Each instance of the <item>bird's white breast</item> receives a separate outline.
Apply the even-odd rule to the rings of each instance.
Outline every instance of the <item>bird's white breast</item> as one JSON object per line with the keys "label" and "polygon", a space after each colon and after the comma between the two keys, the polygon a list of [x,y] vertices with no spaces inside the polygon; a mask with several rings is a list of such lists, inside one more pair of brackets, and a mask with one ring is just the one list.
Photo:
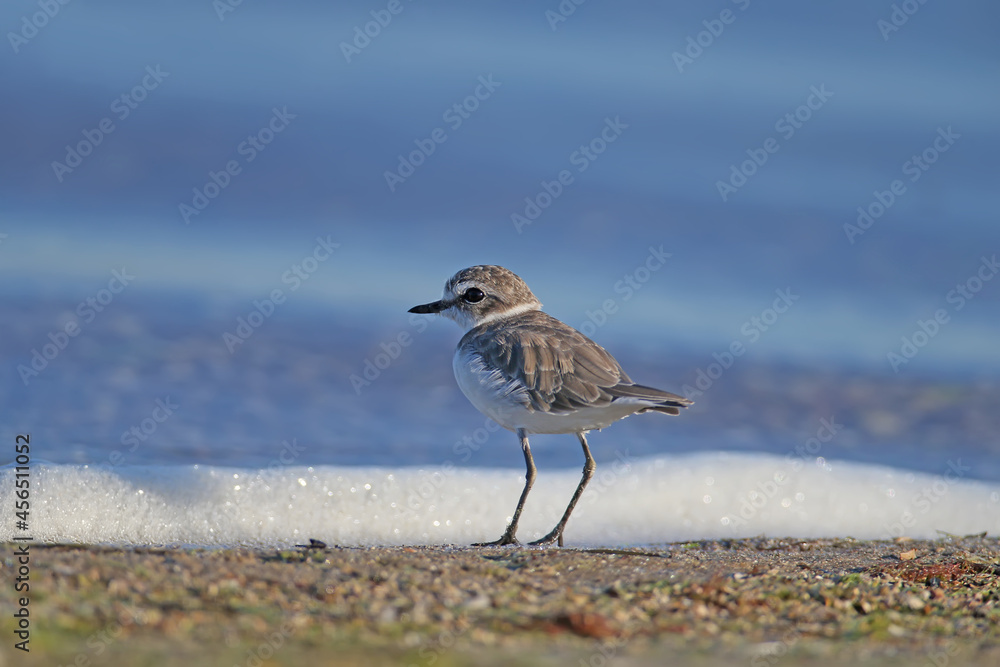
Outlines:
{"label": "bird's white breast", "polygon": [[453,370],[458,384],[463,393],[476,408],[505,428],[515,430],[520,427],[525,413],[528,413],[528,400],[524,388],[519,383],[508,381],[499,370],[487,367],[480,355],[466,348],[459,347],[453,358]]}

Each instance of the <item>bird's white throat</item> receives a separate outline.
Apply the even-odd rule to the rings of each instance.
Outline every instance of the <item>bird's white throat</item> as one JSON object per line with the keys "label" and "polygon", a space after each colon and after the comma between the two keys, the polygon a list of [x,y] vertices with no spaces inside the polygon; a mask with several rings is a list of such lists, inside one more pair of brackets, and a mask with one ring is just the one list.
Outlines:
{"label": "bird's white throat", "polygon": [[502,311],[494,311],[475,321],[465,313],[467,317],[465,322],[458,322],[466,327],[466,331],[475,327],[490,323],[498,320],[511,317],[535,310],[540,310],[542,304],[536,302],[522,303]]}

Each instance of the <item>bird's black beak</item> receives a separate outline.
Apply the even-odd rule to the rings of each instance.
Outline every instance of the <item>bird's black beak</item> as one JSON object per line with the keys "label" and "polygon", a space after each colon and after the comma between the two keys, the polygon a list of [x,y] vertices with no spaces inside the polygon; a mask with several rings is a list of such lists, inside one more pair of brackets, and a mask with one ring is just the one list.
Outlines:
{"label": "bird's black beak", "polygon": [[416,306],[409,309],[408,312],[422,314],[432,314],[441,312],[449,307],[448,303],[439,300],[431,303]]}

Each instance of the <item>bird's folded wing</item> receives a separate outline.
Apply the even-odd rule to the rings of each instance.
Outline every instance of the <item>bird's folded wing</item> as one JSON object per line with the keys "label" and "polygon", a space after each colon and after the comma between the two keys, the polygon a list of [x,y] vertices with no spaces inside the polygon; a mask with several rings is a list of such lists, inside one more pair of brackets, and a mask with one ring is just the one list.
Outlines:
{"label": "bird's folded wing", "polygon": [[539,312],[526,326],[498,327],[467,337],[462,344],[481,357],[484,365],[500,372],[507,383],[518,386],[518,394],[526,396],[532,409],[552,413],[568,413],[582,408],[603,407],[618,399],[634,399],[684,408],[690,401],[674,394],[634,384],[618,363],[608,352],[573,329]]}

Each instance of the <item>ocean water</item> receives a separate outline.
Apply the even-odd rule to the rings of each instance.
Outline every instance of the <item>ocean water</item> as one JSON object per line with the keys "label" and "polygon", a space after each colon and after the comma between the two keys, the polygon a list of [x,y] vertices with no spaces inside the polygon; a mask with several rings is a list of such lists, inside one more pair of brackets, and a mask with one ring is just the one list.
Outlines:
{"label": "ocean water", "polygon": [[[474,263],[503,263],[525,279],[549,311],[608,348],[638,382],[689,395],[696,404],[682,415],[632,417],[589,437],[599,468],[594,491],[570,524],[570,544],[635,544],[728,535],[851,535],[858,537],[997,531],[1000,472],[1000,274],[995,156],[1000,152],[997,7],[990,2],[926,3],[896,26],[891,3],[675,3],[583,4],[561,22],[536,3],[410,3],[377,31],[369,3],[298,3],[295,7],[243,5],[220,16],[210,3],[182,0],[160,10],[114,0],[67,5],[31,29],[39,5],[24,0],[0,8],[10,50],[0,63],[3,126],[15,129],[0,160],[0,463],[14,462],[16,436],[30,435],[32,531],[37,539],[88,543],[293,544],[311,537],[342,544],[461,543],[496,537],[514,507],[524,469],[516,439],[475,411],[454,385],[450,356],[461,333],[448,321],[405,313],[410,306],[436,299],[450,274]],[[532,436],[540,478],[527,509],[522,538],[548,530],[570,495],[582,460],[574,436]],[[5,470],[0,508],[12,507],[11,471]],[[18,533],[5,509],[0,538]]]}

